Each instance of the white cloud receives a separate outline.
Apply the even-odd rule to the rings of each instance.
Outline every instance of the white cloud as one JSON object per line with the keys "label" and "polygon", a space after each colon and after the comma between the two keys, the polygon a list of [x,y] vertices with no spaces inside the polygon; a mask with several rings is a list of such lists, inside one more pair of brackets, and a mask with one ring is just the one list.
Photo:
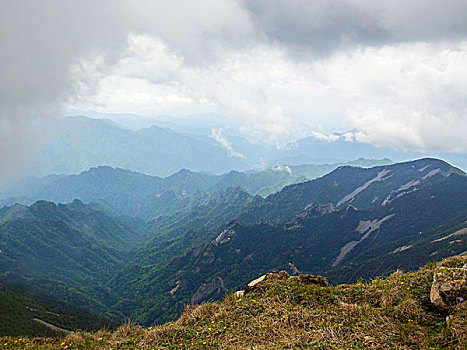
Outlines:
{"label": "white cloud", "polygon": [[467,88],[467,2],[463,0],[421,0],[407,1],[339,0],[319,1],[239,0],[103,1],[17,0],[0,2],[0,101],[0,168],[8,169],[32,148],[37,137],[30,121],[59,113],[61,104],[67,101],[73,107],[112,112],[131,112],[146,115],[218,112],[236,115],[244,120],[244,129],[255,139],[266,139],[279,144],[308,135],[311,130],[325,134],[357,128],[356,140],[407,149],[467,152],[466,94]]}
{"label": "white cloud", "polygon": [[243,154],[234,150],[233,150],[231,142],[228,141],[223,135],[224,130],[220,128],[216,129],[217,128],[212,128],[211,132],[211,136],[223,147],[226,149],[231,157],[241,158],[245,158]]}
{"label": "white cloud", "polygon": [[341,138],[338,135],[332,134],[327,135],[317,131],[312,131],[311,134],[315,139],[323,141],[332,142],[337,141]]}
{"label": "white cloud", "polygon": [[356,52],[342,63],[333,67],[333,75],[330,79],[336,87],[340,78],[335,76],[347,74],[341,93],[348,98],[348,119],[360,132],[357,140],[400,148],[425,151],[467,152],[467,77],[467,41],[456,44],[408,44]]}
{"label": "white cloud", "polygon": [[357,141],[421,151],[440,151],[463,152],[467,151],[467,81],[467,42],[398,44],[379,47],[364,47],[336,54],[329,57],[298,62],[287,56],[286,52],[275,46],[262,46],[237,52],[206,66],[194,66],[185,64],[183,59],[172,52],[162,41],[133,35],[127,54],[111,69],[112,75],[102,80],[97,100],[102,110],[112,112],[129,112],[146,114],[213,111],[235,115],[244,120],[244,131],[252,140],[267,139],[279,145],[315,132],[316,137],[331,140],[333,136],[324,136],[334,131],[343,131],[355,128],[360,132],[346,136]]}

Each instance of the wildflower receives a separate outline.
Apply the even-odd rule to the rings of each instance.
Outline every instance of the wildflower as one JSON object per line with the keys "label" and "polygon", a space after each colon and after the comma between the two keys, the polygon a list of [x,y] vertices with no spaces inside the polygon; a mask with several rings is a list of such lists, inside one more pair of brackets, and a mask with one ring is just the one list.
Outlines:
{"label": "wildflower", "polygon": [[256,302],[256,300],[254,299],[252,299],[252,302]]}
{"label": "wildflower", "polygon": [[223,327],[224,331],[227,327],[225,326]]}
{"label": "wildflower", "polygon": [[215,323],[214,319],[213,321],[212,319],[211,323]]}
{"label": "wildflower", "polygon": [[204,341],[203,344],[204,346],[206,343],[206,341]]}
{"label": "wildflower", "polygon": [[174,326],[174,323],[170,323],[171,326]]}
{"label": "wildflower", "polygon": [[66,345],[65,344],[65,342],[63,342],[59,345],[62,346]]}
{"label": "wildflower", "polygon": [[402,281],[399,283],[402,285],[405,283]]}
{"label": "wildflower", "polygon": [[104,338],[100,337],[99,336],[98,341],[100,341]]}
{"label": "wildflower", "polygon": [[408,322],[413,322],[413,320],[412,319],[408,319]]}
{"label": "wildflower", "polygon": [[208,330],[212,330],[212,328],[208,328]]}
{"label": "wildflower", "polygon": [[150,330],[154,327],[151,326],[147,328],[149,329],[147,330]]}
{"label": "wildflower", "polygon": [[464,300],[464,299],[465,298],[461,297],[456,298],[461,302],[465,301]]}

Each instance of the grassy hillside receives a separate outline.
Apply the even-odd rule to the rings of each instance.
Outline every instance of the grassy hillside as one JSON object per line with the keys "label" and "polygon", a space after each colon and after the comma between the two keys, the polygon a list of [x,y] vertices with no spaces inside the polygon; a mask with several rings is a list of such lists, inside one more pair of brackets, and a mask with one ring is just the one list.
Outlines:
{"label": "grassy hillside", "polygon": [[399,271],[386,278],[377,278],[370,281],[361,281],[355,284],[323,287],[305,283],[300,278],[294,277],[284,280],[270,281],[260,292],[252,292],[239,299],[232,295],[221,302],[188,307],[178,320],[163,325],[146,328],[129,324],[123,325],[114,332],[102,331],[95,333],[76,332],[62,338],[35,339],[12,337],[1,337],[2,348],[13,349],[33,348],[38,349],[141,349],[145,348],[158,349],[283,349],[302,348],[325,349],[465,349],[467,345],[467,301],[459,301],[443,312],[432,306],[429,299],[434,270],[439,266],[462,267],[467,261],[467,255],[447,259],[440,263],[431,263],[416,272],[404,274]]}
{"label": "grassy hillside", "polygon": [[43,324],[43,321],[65,330],[80,330],[95,331],[102,328],[111,328],[115,329],[118,324],[114,321],[95,316],[87,310],[69,305],[52,297],[42,290],[37,290],[28,286],[16,284],[17,285],[8,285],[0,280],[0,334],[12,336],[52,336],[63,335],[64,332],[53,329]]}

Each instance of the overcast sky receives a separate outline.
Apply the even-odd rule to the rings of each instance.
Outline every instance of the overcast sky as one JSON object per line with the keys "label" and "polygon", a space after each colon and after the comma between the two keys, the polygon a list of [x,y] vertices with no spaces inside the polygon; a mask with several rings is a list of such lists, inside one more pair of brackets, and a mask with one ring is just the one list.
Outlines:
{"label": "overcast sky", "polygon": [[133,113],[149,116],[168,115],[181,116],[194,113],[213,112],[234,115],[243,122],[266,134],[273,140],[291,140],[305,131],[323,137],[329,133],[354,130],[357,141],[421,151],[467,152],[467,1],[463,0],[205,0],[101,0],[97,1],[79,0],[0,0],[0,154],[3,169],[33,146],[35,121],[59,116],[67,108],[88,109],[102,112]]}

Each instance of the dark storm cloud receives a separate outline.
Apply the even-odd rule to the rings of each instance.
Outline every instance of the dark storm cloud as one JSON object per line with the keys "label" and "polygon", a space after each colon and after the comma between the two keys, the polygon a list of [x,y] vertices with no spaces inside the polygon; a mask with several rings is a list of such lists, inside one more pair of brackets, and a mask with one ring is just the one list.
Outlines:
{"label": "dark storm cloud", "polygon": [[344,50],[350,46],[382,45],[400,42],[444,40],[455,40],[467,37],[467,2],[463,0],[423,0],[403,1],[399,0],[385,1],[361,0],[291,0],[287,1],[277,0],[245,0],[244,4],[249,10],[255,23],[267,36],[271,40],[290,48],[299,53],[313,53],[330,54],[337,50]]}
{"label": "dark storm cloud", "polygon": [[31,148],[37,146],[37,138],[32,121],[59,114],[60,106],[71,99],[92,93],[94,84],[107,68],[125,53],[129,33],[140,33],[160,38],[184,58],[186,63],[198,64],[213,58],[219,52],[223,52],[229,41],[233,47],[244,42],[245,31],[249,31],[248,15],[233,1],[223,0],[187,1],[173,0],[152,1],[104,0],[95,1],[79,0],[17,0],[0,2],[0,161],[1,177],[21,159],[30,153]]}
{"label": "dark storm cloud", "polygon": [[329,52],[337,48],[353,43],[372,44],[383,41],[387,35],[376,18],[371,16],[363,9],[350,5],[344,1],[308,1],[294,0],[288,1],[260,0],[258,1],[247,1],[246,5],[251,13],[253,18],[257,25],[267,36],[271,40],[290,47],[301,50],[319,52]]}

